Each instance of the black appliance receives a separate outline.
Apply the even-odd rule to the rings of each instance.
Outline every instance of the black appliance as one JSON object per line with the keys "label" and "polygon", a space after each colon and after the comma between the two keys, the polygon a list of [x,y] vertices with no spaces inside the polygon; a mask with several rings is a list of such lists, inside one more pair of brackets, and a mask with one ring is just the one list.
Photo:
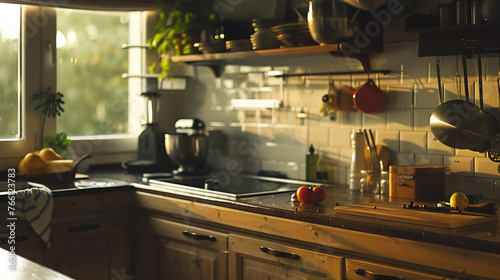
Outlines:
{"label": "black appliance", "polygon": [[160,127],[156,120],[156,116],[159,112],[159,93],[155,92],[144,92],[141,95],[147,98],[147,121],[144,129],[139,136],[138,141],[138,159],[133,161],[126,162],[125,165],[126,169],[131,172],[164,172],[171,171],[177,168],[177,166],[168,156],[166,152],[164,138],[166,131],[160,128]]}

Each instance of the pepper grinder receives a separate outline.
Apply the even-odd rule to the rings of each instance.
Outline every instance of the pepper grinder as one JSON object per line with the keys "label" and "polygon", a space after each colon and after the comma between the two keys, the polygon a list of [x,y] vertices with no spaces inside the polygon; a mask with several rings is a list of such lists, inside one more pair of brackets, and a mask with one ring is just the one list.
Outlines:
{"label": "pepper grinder", "polygon": [[351,134],[351,142],[353,151],[351,161],[349,181],[349,189],[352,191],[359,191],[361,188],[361,181],[360,183],[361,175],[361,170],[366,169],[365,164],[364,152],[365,148],[365,140],[363,132],[360,129],[356,132]]}

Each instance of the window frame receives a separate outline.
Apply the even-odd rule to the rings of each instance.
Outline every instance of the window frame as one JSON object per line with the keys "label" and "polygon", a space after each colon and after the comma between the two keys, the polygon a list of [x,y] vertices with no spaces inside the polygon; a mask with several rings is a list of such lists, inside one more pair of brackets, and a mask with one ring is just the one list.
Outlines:
{"label": "window frame", "polygon": [[[10,168],[17,168],[19,162],[25,154],[40,149],[38,142],[39,133],[41,126],[41,112],[33,110],[36,105],[30,99],[42,89],[51,88],[56,89],[57,81],[56,65],[52,59],[52,47],[55,47],[57,29],[56,24],[56,9],[49,7],[27,6],[22,5],[21,10],[21,29],[19,42],[20,50],[19,60],[20,74],[19,84],[20,96],[20,112],[21,138],[0,139],[0,170],[6,170]],[[113,135],[100,135],[69,137],[72,141],[70,147],[74,159],[86,154],[91,154],[92,158],[88,161],[92,164],[108,164],[119,163],[137,158],[138,134],[115,134]],[[56,134],[56,119],[47,118],[45,125],[45,135]],[[145,42],[145,33],[135,39]],[[145,50],[141,57],[145,58]],[[140,86],[144,89],[144,82]]]}

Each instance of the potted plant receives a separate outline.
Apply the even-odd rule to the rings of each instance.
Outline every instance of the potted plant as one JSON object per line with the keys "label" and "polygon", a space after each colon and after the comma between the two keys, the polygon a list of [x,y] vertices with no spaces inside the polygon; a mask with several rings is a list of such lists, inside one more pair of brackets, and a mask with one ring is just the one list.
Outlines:
{"label": "potted plant", "polygon": [[42,121],[40,141],[40,148],[44,148],[44,141],[51,148],[59,154],[63,152],[68,150],[71,140],[67,139],[67,135],[65,132],[57,133],[56,135],[44,137],[44,132],[45,122],[48,116],[54,118],[61,115],[65,110],[61,107],[64,103],[63,99],[64,95],[59,92],[54,91],[49,87],[46,91],[41,91],[37,94],[33,96],[32,101],[39,102],[39,103],[34,109],[36,110],[41,109],[42,113]]}
{"label": "potted plant", "polygon": [[156,33],[153,37],[148,40],[149,49],[156,49],[159,55],[159,62],[153,63],[149,68],[149,73],[156,73],[158,65],[161,71],[160,79],[166,76],[171,65],[171,61],[167,57],[189,54],[193,52],[193,43],[208,40],[202,37],[202,32],[206,34],[211,33],[211,29],[216,25],[218,21],[214,5],[212,1],[198,0],[157,0],[161,10],[155,27]]}

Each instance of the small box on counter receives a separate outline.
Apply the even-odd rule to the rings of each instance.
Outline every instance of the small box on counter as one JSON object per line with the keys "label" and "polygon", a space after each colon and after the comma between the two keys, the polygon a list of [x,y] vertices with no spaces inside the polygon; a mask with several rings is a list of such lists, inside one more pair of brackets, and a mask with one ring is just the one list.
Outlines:
{"label": "small box on counter", "polygon": [[391,197],[395,197],[402,198],[420,200],[445,200],[445,166],[428,166],[406,165],[401,166],[389,166],[389,193]]}

